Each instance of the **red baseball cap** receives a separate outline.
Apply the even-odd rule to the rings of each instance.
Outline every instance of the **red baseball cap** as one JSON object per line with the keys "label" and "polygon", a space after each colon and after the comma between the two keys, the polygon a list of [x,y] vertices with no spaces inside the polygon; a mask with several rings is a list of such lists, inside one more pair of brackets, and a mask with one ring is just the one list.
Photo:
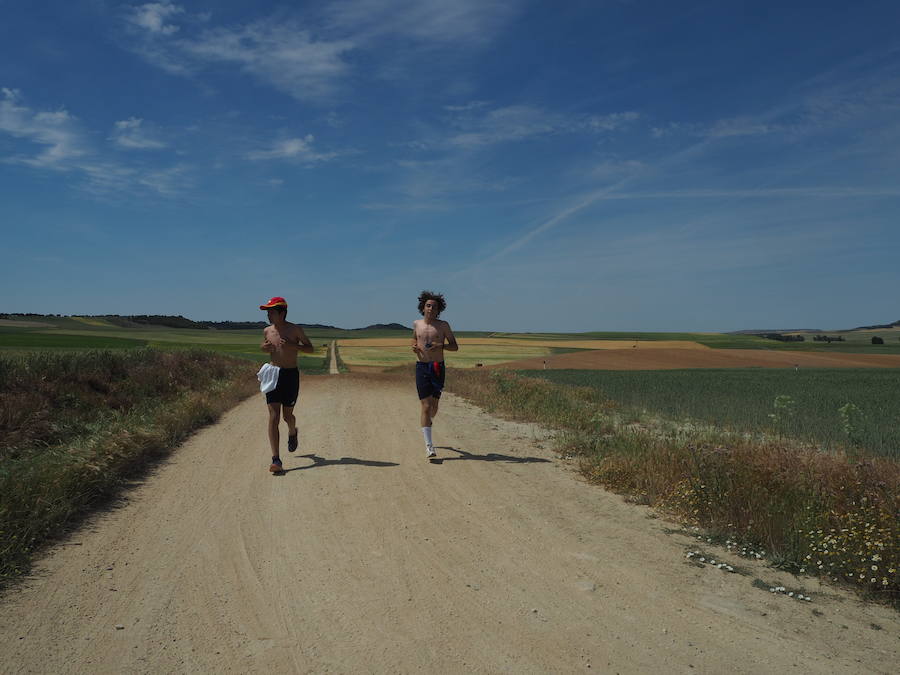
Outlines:
{"label": "red baseball cap", "polygon": [[260,310],[266,310],[275,307],[282,306],[286,308],[288,307],[286,300],[282,297],[277,296],[272,298],[265,304],[259,306]]}

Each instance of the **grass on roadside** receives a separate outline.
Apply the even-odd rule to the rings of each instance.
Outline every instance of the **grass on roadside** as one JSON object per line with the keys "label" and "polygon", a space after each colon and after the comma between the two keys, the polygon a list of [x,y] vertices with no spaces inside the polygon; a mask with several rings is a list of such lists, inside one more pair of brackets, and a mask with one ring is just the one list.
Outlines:
{"label": "grass on roadside", "polygon": [[89,507],[114,494],[125,478],[136,474],[147,462],[168,452],[195,429],[209,423],[234,404],[258,390],[253,364],[201,350],[166,352],[148,349],[123,351],[35,352],[16,358],[0,358],[0,583],[26,573],[33,550],[75,522]]}
{"label": "grass on roadside", "polygon": [[900,462],[858,451],[825,453],[788,439],[750,440],[746,436],[693,425],[677,425],[656,428],[638,424],[596,388],[556,384],[543,379],[527,378],[508,371],[453,371],[452,391],[491,411],[531,421],[559,430],[558,451],[579,457],[583,473],[592,480],[640,502],[660,508],[718,537],[734,539],[757,550],[765,550],[771,562],[793,572],[813,574],[846,585],[900,607]]}

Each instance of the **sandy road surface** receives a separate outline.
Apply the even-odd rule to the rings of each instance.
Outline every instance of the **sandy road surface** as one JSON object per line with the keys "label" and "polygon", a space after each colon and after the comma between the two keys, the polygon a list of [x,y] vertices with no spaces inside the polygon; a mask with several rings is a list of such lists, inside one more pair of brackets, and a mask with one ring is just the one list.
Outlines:
{"label": "sandy road surface", "polygon": [[803,581],[816,602],[804,603],[753,588],[753,578],[795,587],[792,577],[748,563],[748,577],[689,565],[684,554],[696,542],[684,535],[666,533],[666,523],[650,517],[650,512],[583,482],[545,448],[536,428],[496,420],[452,396],[445,400],[434,431],[442,463],[425,462],[412,384],[372,375],[304,377],[300,403],[301,449],[285,458],[286,474],[269,476],[262,398],[240,404],[217,424],[196,435],[130,495],[122,507],[100,515],[45,557],[34,579],[0,599],[0,670],[15,673],[306,672],[598,672],[645,673],[892,672],[900,659],[897,615]]}

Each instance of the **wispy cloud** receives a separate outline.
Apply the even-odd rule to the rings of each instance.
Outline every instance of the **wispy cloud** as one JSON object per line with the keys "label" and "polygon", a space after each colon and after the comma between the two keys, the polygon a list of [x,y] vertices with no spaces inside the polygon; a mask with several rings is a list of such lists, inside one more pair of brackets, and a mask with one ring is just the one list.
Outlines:
{"label": "wispy cloud", "polygon": [[144,128],[142,119],[133,117],[128,119],[115,122],[110,139],[120,147],[128,149],[158,149],[166,147],[166,143],[158,139],[153,131]]}
{"label": "wispy cloud", "polygon": [[484,0],[455,0],[451,3],[444,0],[345,0],[330,3],[324,13],[330,29],[355,35],[361,40],[370,40],[391,36],[404,38],[430,44],[480,43],[490,41],[499,30],[518,12],[523,3],[515,0],[485,2]]}
{"label": "wispy cloud", "polygon": [[339,81],[349,69],[343,55],[356,47],[351,40],[316,40],[309,30],[294,22],[284,23],[266,19],[238,29],[219,28],[205,31],[195,39],[178,41],[173,46],[185,55],[202,63],[229,63],[238,65],[242,70],[299,100],[325,101],[331,99],[338,89]]}
{"label": "wispy cloud", "polygon": [[22,164],[38,168],[65,169],[77,158],[87,154],[87,148],[77,121],[65,109],[49,112],[36,112],[21,104],[21,96],[18,90],[3,88],[0,92],[0,131],[5,132],[15,137],[24,139],[42,148],[38,153],[30,155],[18,155],[6,158],[7,162]]}
{"label": "wispy cloud", "polygon": [[[64,109],[50,112],[33,110],[24,104],[20,92],[3,87],[0,91],[0,131],[33,144],[41,148],[34,154],[17,153],[1,160],[5,162],[27,166],[37,170],[49,170],[77,174],[82,177],[81,188],[90,193],[97,195],[147,189],[158,194],[174,195],[184,187],[184,179],[170,180],[170,175],[185,173],[185,168],[150,169],[129,166],[105,157],[90,143],[89,136],[76,118]],[[140,129],[140,120],[124,120],[121,128],[126,145],[129,130]]]}
{"label": "wispy cloud", "polygon": [[165,22],[170,18],[184,13],[184,9],[171,2],[166,1],[143,4],[142,6],[130,8],[126,13],[126,20],[135,25],[150,32],[165,35],[172,35],[180,29],[177,25]]}
{"label": "wispy cloud", "polygon": [[720,119],[711,124],[672,122],[667,125],[650,129],[653,137],[658,138],[675,135],[684,135],[705,138],[722,138],[744,136],[758,136],[776,133],[784,131],[788,128],[783,125],[762,122],[751,118]]}
{"label": "wispy cloud", "polygon": [[604,132],[609,132],[619,130],[639,119],[640,115],[634,111],[621,112],[604,115],[588,115],[581,125],[593,131]]}
{"label": "wispy cloud", "polygon": [[[154,65],[174,74],[191,75],[218,65],[235,65],[249,75],[299,100],[312,101],[328,101],[339,91],[339,83],[349,69],[344,56],[356,46],[351,39],[317,39],[309,28],[296,19],[269,18],[234,27],[207,27],[203,17],[190,14],[180,6],[167,2],[145,4],[126,15],[126,26],[131,40],[127,46]],[[183,22],[183,26],[175,23],[176,18]]]}
{"label": "wispy cloud", "polygon": [[456,118],[455,123],[466,130],[451,136],[448,141],[450,145],[466,148],[488,145],[552,134],[560,131],[565,125],[565,118],[528,105],[516,105],[490,110],[484,115],[474,116],[470,114]]}
{"label": "wispy cloud", "polygon": [[448,124],[455,129],[443,143],[460,148],[475,148],[560,134],[579,133],[609,133],[621,130],[639,118],[639,114],[632,111],[619,112],[602,115],[563,115],[534,105],[522,104],[491,108],[487,102],[477,101],[462,105],[444,106],[450,114]]}
{"label": "wispy cloud", "polygon": [[331,160],[339,155],[334,152],[324,153],[316,151],[313,147],[315,139],[311,133],[302,138],[290,138],[277,141],[267,149],[248,152],[246,158],[253,160],[291,160],[309,164]]}
{"label": "wispy cloud", "polygon": [[417,54],[423,49],[453,49],[456,55],[464,45],[480,45],[490,41],[520,8],[522,1],[486,2],[479,0],[348,0],[330,3],[317,10],[286,13],[235,26],[208,26],[208,16],[193,14],[181,6],[167,0],[130,8],[124,15],[124,25],[130,36],[126,46],[156,66],[174,74],[192,76],[221,64],[235,65],[250,76],[301,101],[327,104],[343,92],[346,78],[360,63],[349,59],[350,52],[378,49],[388,42],[404,41],[408,48],[401,51],[387,51],[388,57],[375,65],[383,76],[406,77],[409,71],[397,61],[409,60],[417,65]]}

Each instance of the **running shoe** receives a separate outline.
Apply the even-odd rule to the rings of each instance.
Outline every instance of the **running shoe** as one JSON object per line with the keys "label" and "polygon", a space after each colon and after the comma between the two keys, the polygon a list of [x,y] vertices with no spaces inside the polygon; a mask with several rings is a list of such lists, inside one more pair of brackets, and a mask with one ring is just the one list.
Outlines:
{"label": "running shoe", "polygon": [[288,442],[287,446],[288,452],[293,452],[297,449],[298,445],[298,434],[288,435]]}
{"label": "running shoe", "polygon": [[269,470],[272,473],[279,473],[283,471],[283,467],[281,459],[278,457],[273,457]]}
{"label": "running shoe", "polygon": [[436,453],[433,445],[427,445],[426,448],[426,457],[428,458],[432,458],[436,457]]}

